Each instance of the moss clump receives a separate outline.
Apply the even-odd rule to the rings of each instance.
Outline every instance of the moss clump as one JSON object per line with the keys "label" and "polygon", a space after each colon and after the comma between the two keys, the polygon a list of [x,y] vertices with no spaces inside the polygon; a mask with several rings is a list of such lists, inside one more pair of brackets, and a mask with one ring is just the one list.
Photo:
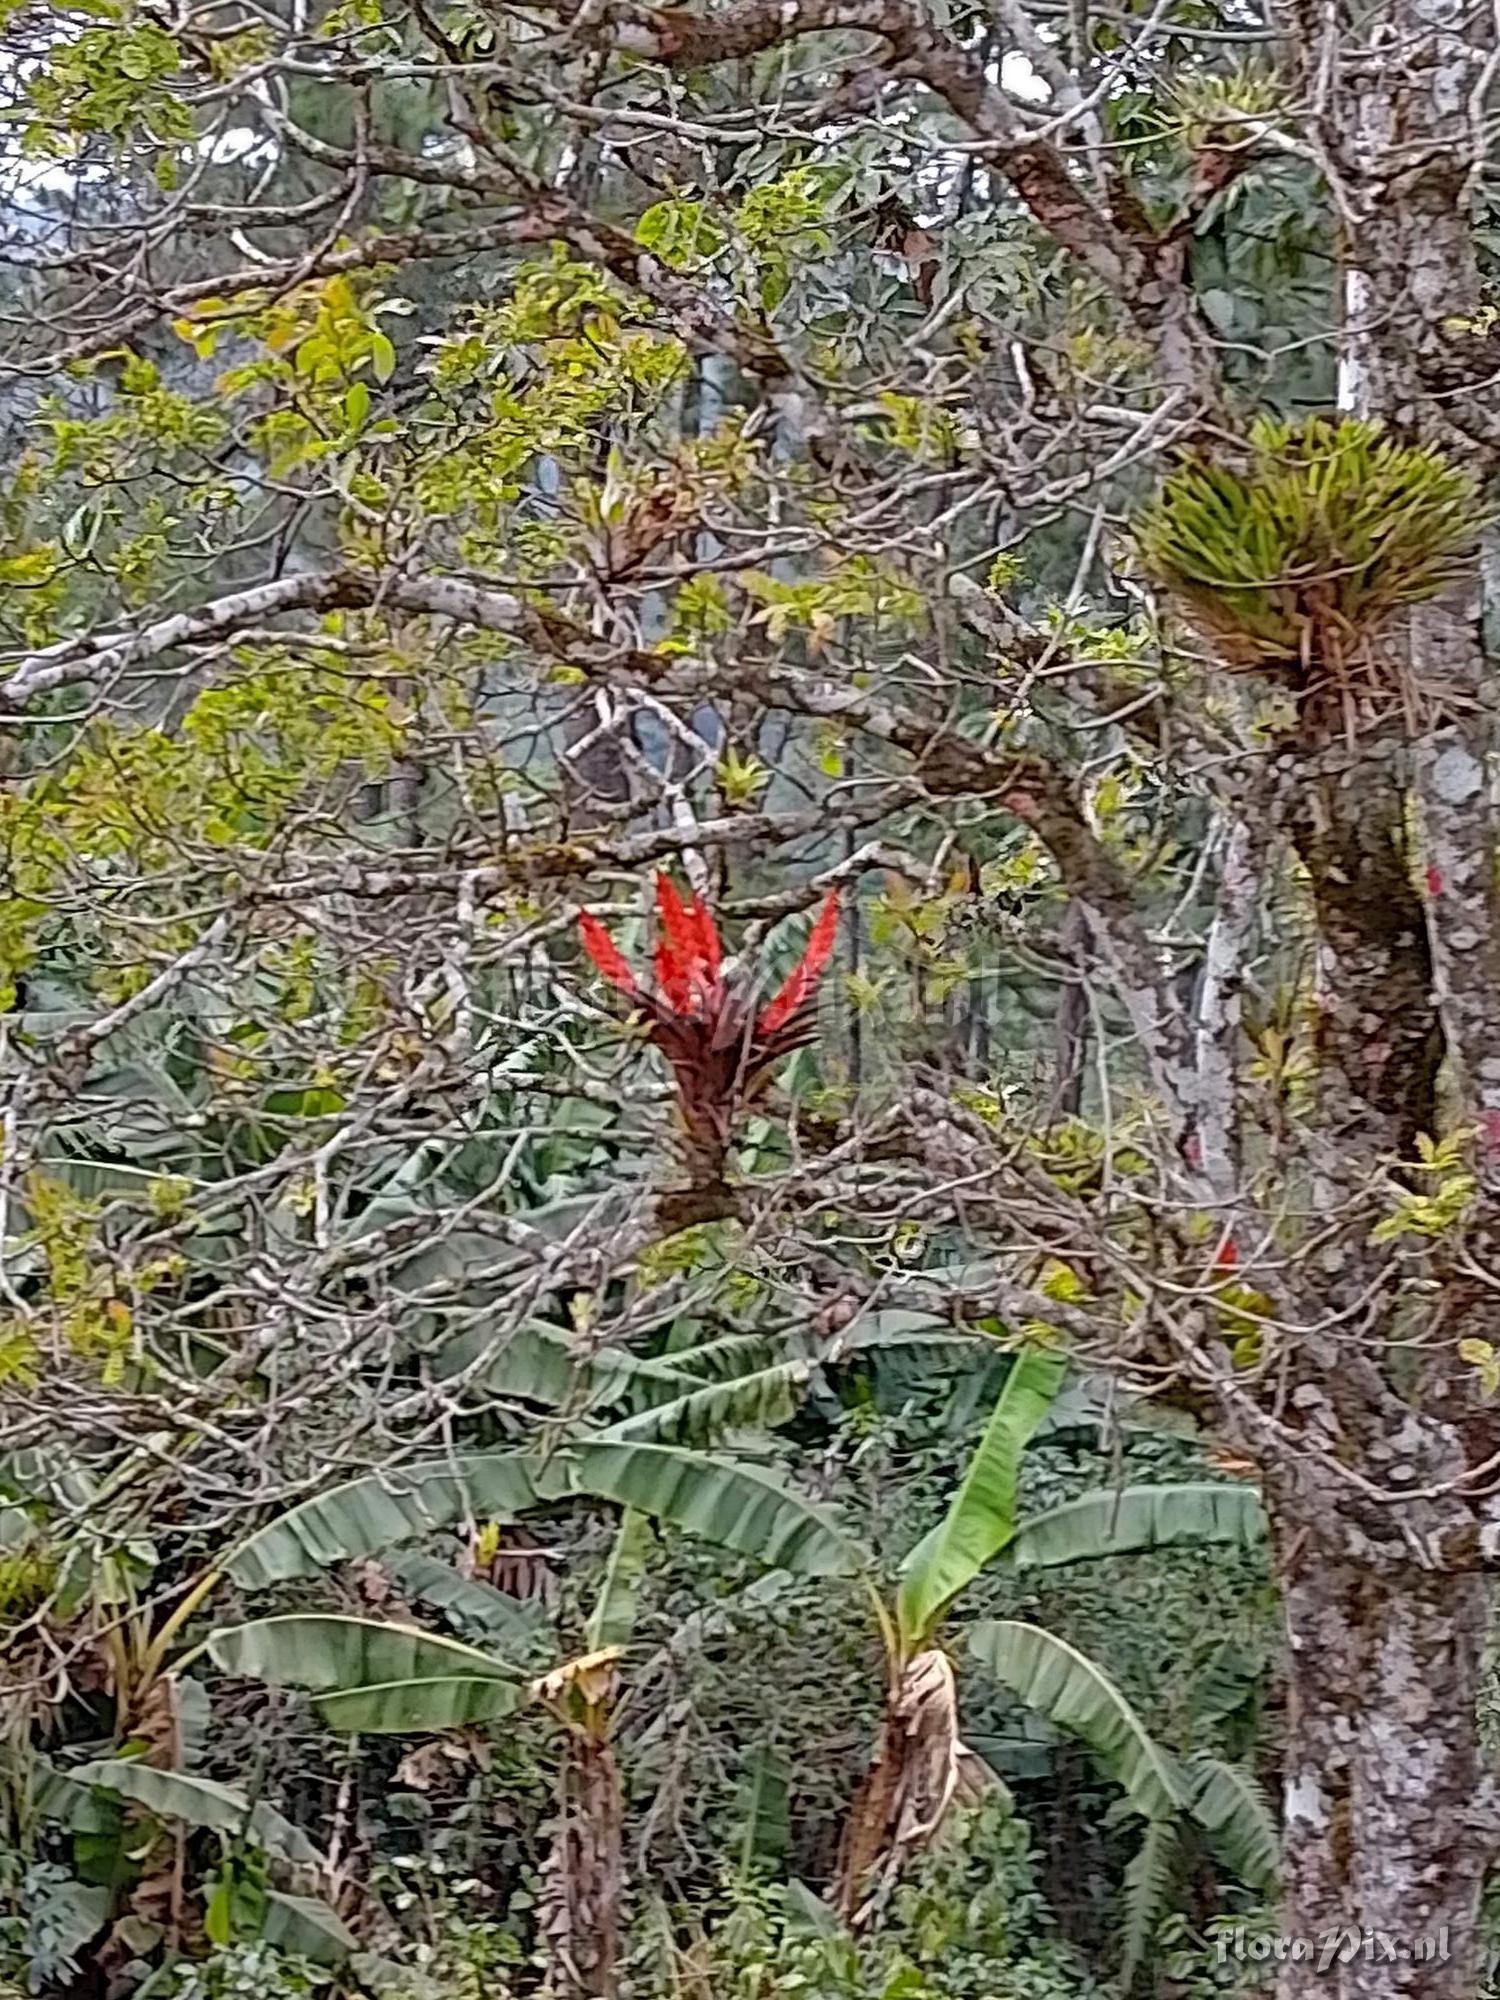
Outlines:
{"label": "moss clump", "polygon": [[1354,665],[1367,686],[1380,680],[1369,642],[1397,609],[1439,593],[1471,552],[1484,516],[1476,481],[1432,450],[1402,444],[1375,422],[1314,417],[1297,425],[1260,419],[1252,428],[1247,452],[1238,467],[1195,457],[1171,473],[1136,525],[1136,542],[1145,567],[1227,667],[1291,673],[1310,690],[1331,677],[1346,682]]}

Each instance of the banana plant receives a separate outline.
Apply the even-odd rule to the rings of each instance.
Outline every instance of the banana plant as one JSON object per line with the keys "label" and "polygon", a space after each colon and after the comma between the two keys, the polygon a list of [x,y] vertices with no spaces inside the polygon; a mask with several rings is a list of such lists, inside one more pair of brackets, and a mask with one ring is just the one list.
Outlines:
{"label": "banana plant", "polygon": [[921,1315],[884,1310],[863,1314],[832,1336],[809,1334],[804,1328],[729,1333],[648,1358],[612,1344],[587,1353],[562,1328],[531,1319],[497,1339],[491,1326],[481,1323],[431,1349],[431,1366],[437,1378],[481,1393],[536,1405],[599,1436],[707,1448],[729,1433],[767,1430],[789,1421],[836,1368],[900,1358],[917,1367],[994,1361],[995,1345],[991,1335],[957,1331]]}
{"label": "banana plant", "polygon": [[[270,1806],[241,1789],[186,1772],[161,1769],[136,1757],[99,1757],[66,1768],[33,1752],[25,1761],[32,1813],[72,1835],[76,1854],[89,1856],[94,1880],[107,1873],[111,1886],[78,1885],[93,1918],[90,1935],[103,1930],[117,1901],[112,1891],[124,1868],[149,1891],[153,1882],[151,1860],[159,1843],[143,1835],[143,1826],[179,1842],[189,1833],[215,1837],[219,1845],[219,1864],[207,1894],[205,1924],[212,1935],[217,1907],[229,1936],[254,1937],[319,1964],[334,1965],[355,1948],[355,1940],[336,1910],[321,1897],[307,1892],[323,1873],[324,1860],[307,1835]],[[175,1907],[164,1924],[134,1910],[130,1930],[137,1951],[155,1933],[171,1946]],[[278,1867],[284,1887],[268,1881],[268,1863]],[[174,1859],[167,1869],[175,1891],[181,1872]]]}
{"label": "banana plant", "polygon": [[[353,1943],[333,1908],[308,1893],[322,1865],[312,1844],[269,1806],[185,1768],[204,1719],[204,1690],[182,1676],[173,1654],[220,1579],[213,1569],[180,1578],[165,1610],[154,1549],[146,1542],[111,1542],[99,1524],[108,1496],[83,1470],[34,1453],[9,1459],[4,1474],[11,1501],[0,1509],[0,1625],[10,1657],[36,1685],[26,1702],[12,1709],[12,1741],[0,1755],[0,1781],[8,1814],[19,1829],[45,1821],[68,1835],[81,1875],[72,1907],[98,1931],[116,1918],[118,1932],[157,1937],[170,1952],[181,1941],[190,1890],[186,1856],[190,1835],[218,1839],[218,1885],[242,1878],[255,1892],[234,1898],[237,1935],[253,1905],[253,1934],[310,1957],[331,1961]],[[78,1696],[98,1729],[100,1701],[107,1702],[104,1744],[48,1757],[35,1746],[33,1732],[57,1738]],[[266,1863],[300,1872],[291,1889],[269,1881]],[[214,1923],[217,1891],[206,1884],[206,1921]]]}
{"label": "banana plant", "polygon": [[557,1785],[557,1816],[544,1872],[538,1923],[556,1991],[605,1996],[614,1993],[626,1882],[624,1855],[624,1792],[612,1739],[621,1690],[620,1663],[633,1635],[640,1580],[649,1556],[652,1528],[646,1515],[627,1509],[621,1518],[607,1570],[587,1625],[584,1653],[544,1675],[532,1685],[563,1730]]}
{"label": "banana plant", "polygon": [[[329,1722],[354,1731],[429,1731],[500,1719],[529,1703],[543,1702],[568,1731],[561,1813],[574,1845],[554,1870],[553,1918],[581,1977],[612,1962],[613,1894],[582,1899],[606,1916],[602,1934],[585,1949],[561,1891],[567,1881],[611,1885],[617,1781],[608,1739],[618,1690],[617,1638],[598,1625],[583,1655],[538,1675],[526,1667],[525,1609],[430,1556],[389,1552],[439,1529],[478,1517],[504,1520],[566,1497],[600,1498],[795,1574],[871,1579],[873,1562],[833,1517],[757,1469],[683,1448],[613,1436],[575,1441],[546,1460],[522,1452],[463,1455],[351,1482],[302,1504],[251,1537],[225,1563],[230,1577],[251,1590],[294,1581],[338,1562],[382,1555],[405,1590],[484,1634],[481,1645],[410,1626],[323,1613],[282,1614],[214,1633],[208,1650],[223,1669],[309,1689]],[[1022,1521],[1016,1511],[1022,1455],[1057,1394],[1066,1366],[1055,1352],[1031,1346],[1019,1353],[944,1520],[906,1557],[890,1604],[871,1592],[887,1656],[887,1700],[873,1763],[847,1818],[836,1887],[841,1913],[858,1923],[908,1856],[932,1838],[974,1766],[960,1739],[953,1660],[937,1640],[943,1620],[981,1569],[1001,1555],[1019,1570],[1186,1544],[1253,1544],[1264,1530],[1256,1499],[1245,1488],[1205,1483],[1097,1494]],[[1048,1720],[1078,1737],[1147,1823],[1152,1855],[1162,1852],[1165,1829],[1196,1816],[1237,1874],[1263,1884],[1275,1849],[1268,1816],[1246,1781],[1228,1767],[1183,1770],[1151,1736],[1103,1671],[1053,1635],[1014,1620],[978,1627],[970,1652]],[[583,1991],[561,1965],[553,1978],[559,1992]],[[578,1835],[586,1801],[595,1807],[589,1840]]]}
{"label": "banana plant", "polygon": [[1018,1352],[957,1493],[940,1523],[906,1556],[892,1606],[881,1615],[886,1652],[886,1697],[875,1754],[845,1823],[838,1866],[837,1906],[846,1920],[856,1925],[873,1910],[882,1892],[912,1854],[932,1840],[963,1783],[967,1755],[959,1735],[956,1685],[951,1658],[935,1641],[938,1627],[953,1602],[1014,1535],[1018,1479],[1024,1450],[1060,1388],[1066,1369],[1065,1357],[1033,1345]]}
{"label": "banana plant", "polygon": [[579,1653],[537,1674],[522,1663],[537,1634],[525,1606],[429,1556],[396,1556],[389,1565],[403,1588],[486,1635],[481,1645],[405,1624],[322,1613],[285,1613],[214,1632],[205,1646],[223,1670],[308,1689],[331,1725],[359,1732],[435,1731],[499,1720],[529,1704],[543,1706],[561,1728],[555,1834],[545,1873],[538,1923],[548,1958],[548,1991],[563,2000],[607,2000],[615,1991],[624,1879],[622,1787],[612,1741],[625,1654],[653,1519],[777,1567],[812,1576],[860,1578],[869,1562],[833,1516],[760,1471],[669,1446],[625,1441],[582,1441],[544,1461],[524,1454],[481,1454],[413,1468],[400,1477],[359,1479],[304,1504],[250,1538],[226,1563],[230,1576],[251,1589],[303,1577],[335,1561],[386,1554],[393,1546],[477,1515],[511,1518],[534,1506],[576,1497],[608,1500],[623,1509],[613,1553]]}
{"label": "banana plant", "polygon": [[[959,1735],[957,1689],[951,1656],[937,1641],[942,1621],[980,1571],[999,1557],[1019,1571],[1179,1546],[1255,1546],[1265,1535],[1259,1500],[1248,1488],[1211,1483],[1146,1486],[1090,1494],[1022,1521],[1016,1513],[1023,1454],[1061,1388],[1066,1362],[1051,1350],[1031,1346],[1018,1354],[955,1496],[942,1520],[905,1558],[893,1603],[881,1618],[887,1658],[887,1697],[872,1764],[845,1823],[836,1886],[838,1910],[854,1926],[867,1919],[908,1857],[931,1841],[976,1768]],[[1020,1621],[986,1621],[969,1634],[968,1652],[1044,1719],[1078,1738],[1146,1824],[1144,1841],[1127,1885],[1133,1921],[1127,1940],[1125,1976],[1133,1976],[1184,1821],[1195,1820],[1239,1879],[1266,1891],[1274,1882],[1276,1839],[1269,1811],[1246,1774],[1209,1760],[1185,1768],[1153,1738],[1126,1698],[1097,1664],[1052,1633]]]}
{"label": "banana plant", "polygon": [[86,1470],[40,1451],[12,1455],[0,1470],[0,1631],[8,1651],[24,1654],[38,1634],[67,1634],[68,1650],[89,1656],[112,1701],[114,1741],[139,1737],[155,1743],[170,1761],[177,1728],[175,1696],[166,1664],[181,1631],[211,1594],[218,1577],[206,1569],[178,1583],[172,1609],[162,1612],[157,1552],[147,1540],[114,1538],[100,1525],[113,1492],[142,1462],[134,1456],[102,1486]]}
{"label": "banana plant", "polygon": [[[1144,1822],[1140,1845],[1126,1872],[1120,1984],[1128,1992],[1147,1958],[1156,1928],[1177,1883],[1187,1829],[1193,1826],[1235,1878],[1269,1899],[1276,1893],[1278,1838],[1273,1815],[1253,1776],[1236,1765],[1208,1755],[1179,1760],[1157,1744],[1132,1705],[1098,1665],[1054,1633],[1020,1620],[983,1621],[968,1633],[968,1652],[1033,1711],[1085,1744],[1098,1768],[1122,1787],[1129,1809]],[[1246,1486],[1205,1482],[1133,1487],[1087,1494],[1021,1522],[1005,1551],[1006,1563],[1018,1571],[1063,1566],[1163,1549],[1208,1546],[1251,1549],[1264,1543],[1266,1524],[1259,1497]],[[1210,1686],[1197,1708],[1209,1716],[1225,1712]]]}

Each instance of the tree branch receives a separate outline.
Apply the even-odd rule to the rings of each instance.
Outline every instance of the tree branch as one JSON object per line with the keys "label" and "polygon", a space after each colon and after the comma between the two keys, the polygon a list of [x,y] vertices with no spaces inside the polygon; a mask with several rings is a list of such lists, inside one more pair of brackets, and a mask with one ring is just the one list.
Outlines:
{"label": "tree branch", "polygon": [[981,50],[967,48],[942,31],[911,0],[734,0],[712,16],[672,8],[653,12],[620,3],[605,9],[617,48],[677,68],[699,68],[764,52],[804,33],[863,29],[881,37],[889,46],[888,74],[923,81],[986,146],[988,159],[1007,176],[1035,221],[1121,301],[1154,348],[1163,384],[1187,390],[1206,409],[1219,401],[1218,365],[1210,335],[1184,279],[1184,243],[1126,229],[1086,191],[1065,155],[1050,138],[1022,129],[1011,101],[990,76]]}

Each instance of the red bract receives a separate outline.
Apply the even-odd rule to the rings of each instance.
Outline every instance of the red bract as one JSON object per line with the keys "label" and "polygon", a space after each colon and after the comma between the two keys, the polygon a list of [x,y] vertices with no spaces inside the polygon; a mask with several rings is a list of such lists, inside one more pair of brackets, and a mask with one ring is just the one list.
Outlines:
{"label": "red bract", "polygon": [[697,894],[684,901],[669,875],[658,873],[655,886],[659,931],[653,953],[654,981],[651,990],[643,989],[603,925],[585,912],[579,919],[584,950],[603,976],[648,1016],[651,1039],[672,1065],[687,1131],[707,1171],[721,1172],[733,1120],[765,1085],[775,1064],[813,1038],[814,1024],[811,1002],[816,982],[834,947],[838,917],[837,894],[827,896],[799,961],[774,997],[757,1013],[754,979],[725,978],[721,941],[710,913]]}
{"label": "red bract", "polygon": [[802,957],[777,993],[762,1012],[756,1024],[757,1033],[770,1034],[792,1018],[810,997],[818,977],[831,954],[836,939],[839,910],[836,893],[829,893],[811,932]]}
{"label": "red bract", "polygon": [[585,951],[600,972],[621,991],[633,996],[637,991],[637,984],[627,962],[602,924],[589,912],[581,912],[579,918],[579,927]]}
{"label": "red bract", "polygon": [[721,946],[711,915],[696,894],[685,905],[670,877],[663,873],[656,874],[656,899],[661,931],[654,955],[658,992],[676,1014],[695,1014],[712,1010],[721,993]]}

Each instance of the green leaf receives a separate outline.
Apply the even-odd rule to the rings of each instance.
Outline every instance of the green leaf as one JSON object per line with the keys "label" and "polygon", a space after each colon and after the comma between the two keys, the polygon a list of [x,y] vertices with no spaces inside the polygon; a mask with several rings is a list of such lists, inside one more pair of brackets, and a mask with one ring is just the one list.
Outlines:
{"label": "green leaf", "polygon": [[1184,1783],[1172,1757],[1155,1742],[1123,1694],[1094,1662],[1053,1634],[1022,1621],[985,1621],[970,1631],[969,1651],[1030,1707],[1084,1743],[1102,1770],[1123,1786],[1134,1809],[1149,1821],[1175,1816],[1185,1805]]}
{"label": "green leaf", "polygon": [[79,1779],[74,1771],[59,1768],[40,1751],[30,1746],[22,1753],[0,1747],[0,1772],[18,1800],[24,1799],[27,1813],[74,1830],[103,1831],[119,1827],[122,1811],[116,1799],[101,1797],[96,1789]]}
{"label": "green leaf", "polygon": [[189,1827],[210,1828],[234,1838],[247,1837],[269,1854],[300,1865],[315,1865],[321,1857],[309,1838],[274,1808],[260,1801],[253,1804],[243,1793],[229,1786],[181,1772],[160,1770],[130,1759],[106,1759],[76,1767],[69,1775],[73,1781],[110,1791],[139,1805],[158,1818],[176,1820]]}
{"label": "green leaf", "polygon": [[765,1471],[677,1448],[652,1444],[589,1442],[571,1446],[566,1455],[573,1491],[613,1500],[768,1565],[807,1575],[856,1575],[868,1567],[868,1557],[844,1531],[832,1512],[799,1496]]}
{"label": "green leaf", "polygon": [[1258,1494],[1245,1485],[1203,1482],[1162,1486],[1140,1486],[1088,1494],[1023,1521],[1008,1548],[1008,1559],[1018,1568],[1042,1567],[1179,1546],[1226,1546],[1250,1549],[1263,1545],[1267,1526]]}
{"label": "green leaf", "polygon": [[[690,1388],[738,1380],[751,1373],[775,1365],[786,1349],[782,1336],[763,1332],[737,1332],[671,1349],[666,1361],[655,1365],[671,1367],[678,1380],[669,1392],[672,1398]],[[653,1394],[652,1405],[669,1398]]]}
{"label": "green leaf", "polygon": [[770,1474],[717,1458],[663,1445],[584,1440],[545,1461],[514,1453],[473,1454],[357,1480],[302,1504],[252,1537],[225,1564],[230,1575],[248,1589],[307,1575],[328,1564],[367,1556],[471,1516],[488,1519],[512,1518],[529,1506],[585,1495],[616,1501],[771,1565],[792,1568],[803,1574],[853,1575],[868,1566],[864,1553],[845,1535],[833,1515],[782,1486]]}
{"label": "green leaf", "polygon": [[529,1690],[510,1665],[458,1641],[397,1624],[324,1614],[287,1614],[216,1632],[207,1644],[211,1656],[224,1671],[313,1691],[324,1717],[336,1728],[387,1733],[455,1728],[509,1714],[529,1700]]}
{"label": "green leaf", "polygon": [[1119,1983],[1122,1994],[1133,1989],[1137,1975],[1152,1954],[1159,1925],[1174,1896],[1177,1884],[1177,1865],[1180,1855],[1180,1829],[1176,1822],[1152,1821],[1144,1829],[1140,1846],[1125,1869],[1122,1950]]}
{"label": "green leaf", "polygon": [[439,1557],[405,1549],[385,1558],[384,1566],[404,1593],[439,1610],[451,1623],[472,1636],[494,1641],[510,1657],[522,1659],[535,1652],[547,1633],[547,1620],[537,1605],[511,1596],[484,1582],[465,1577]]}
{"label": "green leaf", "polygon": [[389,381],[394,373],[396,365],[396,351],[389,337],[382,332],[377,331],[371,336],[370,349],[372,370],[378,382],[383,384]]}
{"label": "green leaf", "polygon": [[603,1581],[588,1622],[585,1650],[591,1652],[629,1645],[634,1629],[639,1586],[654,1540],[654,1532],[648,1516],[628,1508],[622,1515]]}
{"label": "green leaf", "polygon": [[815,1363],[796,1359],[756,1371],[731,1381],[710,1384],[616,1422],[605,1434],[611,1439],[699,1445],[711,1444],[729,1431],[773,1428],[789,1421],[801,1406],[816,1371]]}
{"label": "green leaf", "polygon": [[1270,1900],[1277,1894],[1279,1866],[1279,1837],[1275,1818],[1256,1780],[1242,1768],[1214,1757],[1200,1755],[1188,1765],[1188,1809],[1220,1859],[1246,1885]]}
{"label": "green leaf", "polygon": [[280,1951],[323,1965],[337,1964],[357,1947],[357,1941],[334,1909],[319,1899],[270,1890],[266,1892],[262,1935]]}
{"label": "green leaf", "polygon": [[1023,1451],[1061,1386],[1067,1365],[1066,1357],[1033,1345],[1017,1355],[960,1487],[943,1520],[912,1550],[903,1564],[897,1598],[897,1619],[902,1638],[910,1645],[920,1644],[955,1597],[1009,1540],[1014,1532],[1017,1485]]}
{"label": "green leaf", "polygon": [[264,1882],[247,1879],[231,1857],[220,1869],[205,1905],[204,1932],[209,1941],[223,1950],[238,1939],[258,1936],[263,1928],[266,1912],[266,1894]]}
{"label": "green leaf", "polygon": [[67,1879],[46,1883],[30,1908],[24,1912],[33,1932],[47,1935],[55,1962],[76,1956],[90,1942],[108,1921],[113,1898],[110,1888]]}
{"label": "green leaf", "polygon": [[810,1937],[845,1939],[847,1935],[833,1906],[799,1878],[794,1877],[787,1884],[788,1928]]}
{"label": "green leaf", "polygon": [[518,1453],[487,1453],[416,1465],[398,1473],[374,1475],[348,1483],[298,1506],[247,1540],[225,1565],[229,1575],[244,1588],[255,1589],[306,1575],[338,1562],[366,1557],[472,1515],[488,1519],[510,1519],[538,1502],[537,1462]]}
{"label": "green leaf", "polygon": [[745,1754],[734,1807],[741,1824],[739,1844],[739,1865],[742,1874],[749,1875],[757,1864],[780,1863],[790,1847],[789,1786],[787,1768],[768,1742],[754,1743]]}
{"label": "green leaf", "polygon": [[484,1326],[448,1341],[436,1353],[435,1374],[443,1381],[474,1369],[473,1385],[489,1394],[518,1397],[550,1407],[564,1407],[581,1415],[627,1402],[663,1403],[692,1389],[693,1379],[676,1366],[608,1348],[591,1355],[574,1346],[563,1332],[539,1322],[526,1322],[500,1340]]}
{"label": "green leaf", "polygon": [[1260,1649],[1247,1647],[1241,1640],[1231,1635],[1217,1642],[1194,1670],[1186,1690],[1185,1710],[1198,1734],[1213,1727],[1246,1706],[1258,1690],[1265,1663]]}

